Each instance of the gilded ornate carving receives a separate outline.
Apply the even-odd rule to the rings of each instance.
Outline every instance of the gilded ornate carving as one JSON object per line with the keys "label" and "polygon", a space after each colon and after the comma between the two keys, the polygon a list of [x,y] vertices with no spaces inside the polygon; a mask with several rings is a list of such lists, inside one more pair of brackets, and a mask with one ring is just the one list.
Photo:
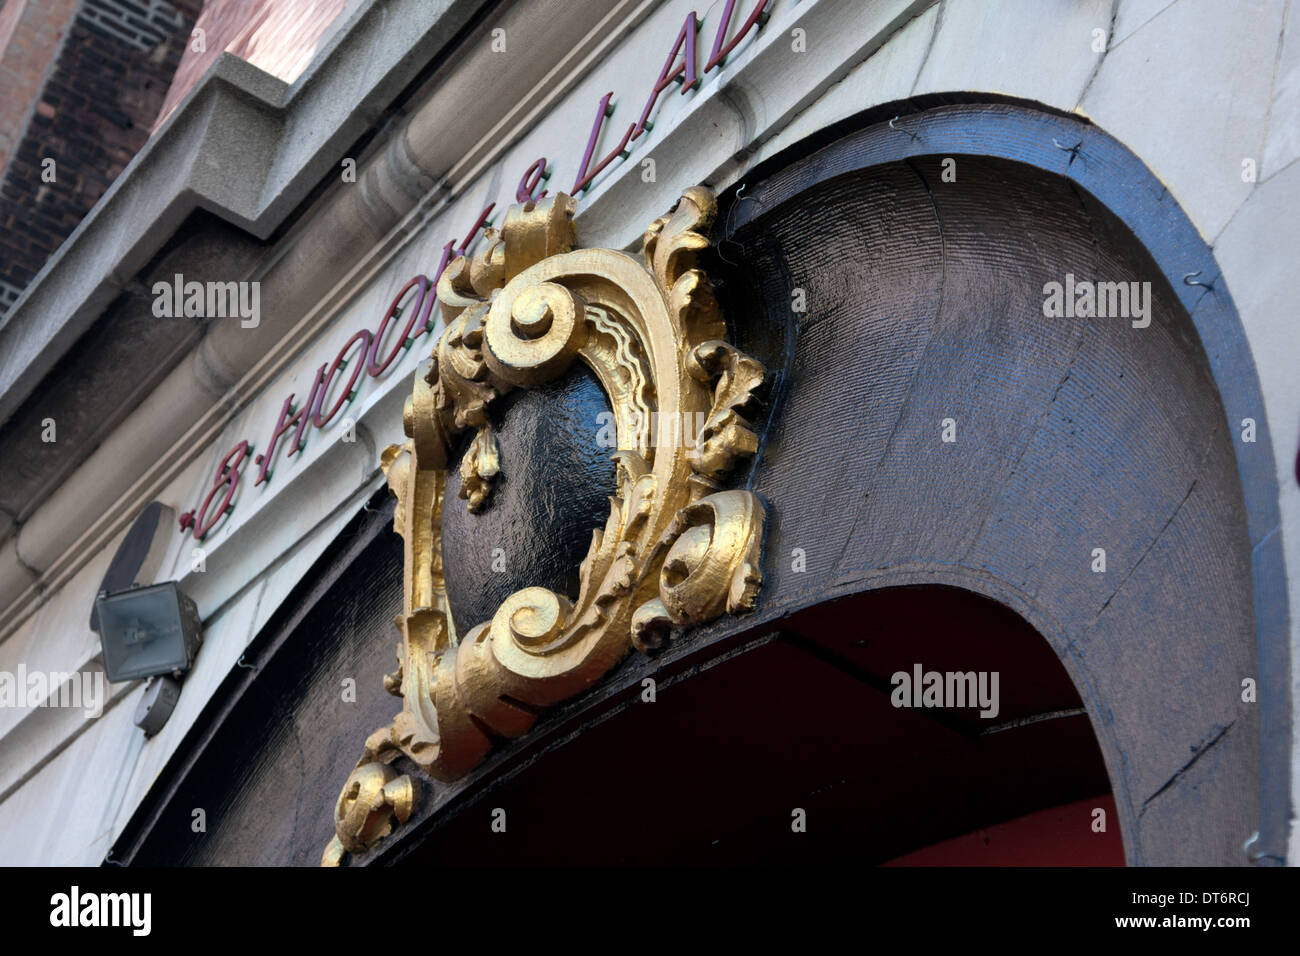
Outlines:
{"label": "gilded ornate carving", "polygon": [[346,851],[359,851],[373,845],[390,833],[394,825],[408,820],[415,804],[415,786],[409,776],[399,774],[388,765],[400,753],[392,743],[389,727],[375,732],[367,742],[365,753],[350,776],[337,803],[335,814],[336,835],[323,852],[322,865],[335,866],[340,864]]}
{"label": "gilded ornate carving", "polygon": [[[398,669],[384,684],[404,701],[391,726],[374,733],[338,801],[335,838],[322,859],[327,865],[376,842],[412,812],[415,788],[387,765],[401,752],[437,780],[454,780],[484,760],[496,740],[525,734],[543,710],[593,685],[635,648],[650,651],[672,631],[752,608],[761,583],[760,552],[765,512],[758,497],[745,490],[722,490],[719,480],[759,445],[748,421],[764,371],[759,363],[728,345],[717,302],[698,260],[717,207],[710,191],[694,186],[644,234],[643,263],[619,250],[574,248],[574,200],[562,195],[511,209],[500,232],[489,230],[476,257],[453,261],[438,282],[437,295],[447,327],[414,385],[403,416],[407,440],[384,451],[383,466],[397,503],[394,525],[405,541],[405,581]],[[577,359],[589,365],[608,395],[616,423],[616,489],[604,527],[593,532],[576,597],[530,586],[507,597],[491,618],[458,636],[451,618],[442,572],[439,534],[450,439],[472,428],[476,433],[460,464],[463,496],[473,513],[490,506],[492,480],[502,468],[489,415],[491,402],[515,388],[534,387],[560,376]],[[695,440],[664,440],[663,421],[703,421]]]}

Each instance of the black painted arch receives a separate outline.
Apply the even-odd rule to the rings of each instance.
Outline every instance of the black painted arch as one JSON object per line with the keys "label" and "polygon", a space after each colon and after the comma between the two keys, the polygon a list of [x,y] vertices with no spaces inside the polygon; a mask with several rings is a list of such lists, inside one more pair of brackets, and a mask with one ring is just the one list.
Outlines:
{"label": "black painted arch", "polygon": [[[881,105],[819,133],[762,164],[722,196],[718,244],[723,258],[736,259],[736,236],[758,227],[767,215],[837,177],[893,163],[947,157],[995,157],[1052,174],[1098,202],[1122,222],[1157,265],[1189,315],[1217,387],[1229,430],[1234,435],[1244,417],[1256,420],[1257,440],[1246,452],[1238,441],[1234,448],[1251,549],[1260,721],[1259,836],[1244,855],[1264,866],[1284,862],[1292,807],[1290,780],[1291,743],[1289,603],[1282,546],[1276,468],[1262,394],[1249,343],[1227,284],[1210,248],[1174,197],[1143,161],[1119,141],[1085,119],[1031,103],[968,93]],[[971,588],[1007,601],[1046,635],[1054,628],[1022,602],[946,568],[903,574],[895,583],[943,582]],[[788,383],[780,380],[775,387],[778,396]],[[1197,285],[1183,281],[1193,273]]]}

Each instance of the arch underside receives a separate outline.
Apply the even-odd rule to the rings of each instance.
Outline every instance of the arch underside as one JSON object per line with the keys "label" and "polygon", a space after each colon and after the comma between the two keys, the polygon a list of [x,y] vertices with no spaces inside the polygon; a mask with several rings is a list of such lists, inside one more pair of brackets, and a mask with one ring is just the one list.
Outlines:
{"label": "arch underside", "polygon": [[[945,583],[989,595],[1019,612],[1051,643],[1078,687],[1105,755],[1131,864],[1241,864],[1243,844],[1259,829],[1278,847],[1286,820],[1285,753],[1285,670],[1258,657],[1285,641],[1286,599],[1258,576],[1282,573],[1258,547],[1270,526],[1267,471],[1238,459],[1241,409],[1262,420],[1262,402],[1251,402],[1252,366],[1225,380],[1225,364],[1244,341],[1223,280],[1207,303],[1205,289],[1176,288],[1168,274],[1203,253],[1193,233],[1180,239],[1167,194],[1141,195],[1151,177],[1139,165],[1127,170],[1128,202],[1116,212],[1077,182],[1070,157],[1051,145],[1052,134],[1080,142],[1092,177],[1122,175],[1122,147],[1082,124],[1013,107],[948,107],[906,118],[917,141],[882,125],[847,138],[759,182],[732,208],[723,250],[761,283],[759,292],[727,304],[729,315],[760,309],[771,325],[748,329],[738,320],[738,345],[785,372],[750,487],[776,505],[767,547],[768,589],[760,613],[768,620],[836,595],[900,584]],[[1045,284],[1069,282],[1150,282],[1150,325],[1135,317],[1045,317]],[[1270,708],[1241,700],[1244,677],[1273,688]],[[1162,232],[1161,264],[1133,231]],[[792,290],[803,290],[808,310],[786,321]],[[1240,454],[1270,459],[1267,437]],[[795,548],[806,554],[806,571],[793,569]],[[955,182],[944,175],[947,156],[955,156]],[[1097,549],[1105,549],[1105,572],[1095,570]],[[783,353],[759,345],[784,339]]]}

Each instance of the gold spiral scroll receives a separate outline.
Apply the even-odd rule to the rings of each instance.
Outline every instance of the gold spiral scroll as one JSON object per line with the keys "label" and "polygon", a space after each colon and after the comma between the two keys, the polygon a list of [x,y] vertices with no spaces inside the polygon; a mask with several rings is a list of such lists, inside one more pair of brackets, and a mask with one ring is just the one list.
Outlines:
{"label": "gold spiral scroll", "polygon": [[543,282],[520,289],[515,297],[499,299],[489,313],[485,325],[487,348],[483,353],[487,366],[501,380],[516,387],[530,387],[545,383],[566,369],[586,341],[587,324],[585,303],[572,291],[555,282]]}
{"label": "gold spiral scroll", "polygon": [[[393,526],[404,538],[404,596],[398,670],[384,682],[404,703],[390,726],[373,733],[336,806],[336,833],[321,861],[330,866],[379,841],[413,813],[417,787],[389,765],[402,754],[435,780],[453,781],[483,761],[497,740],[525,735],[545,709],[593,686],[633,650],[660,646],[672,631],[752,608],[761,587],[760,550],[766,510],[748,490],[724,490],[722,484],[738,459],[754,454],[759,444],[750,424],[763,366],[726,343],[724,322],[700,261],[717,208],[709,190],[694,186],[645,232],[640,259],[611,249],[575,249],[574,201],[563,194],[511,208],[500,232],[488,229],[473,260],[457,259],[446,268],[436,288],[446,327],[414,385],[403,420],[407,441],[384,450],[382,464],[398,503]],[[476,433],[461,461],[461,493],[472,513],[491,506],[492,481],[502,469],[489,410],[494,400],[514,388],[531,388],[561,375],[576,360],[589,365],[608,397],[617,427],[616,490],[605,526],[594,530],[575,596],[529,586],[507,597],[491,618],[458,635],[450,614],[443,574],[439,532],[451,442],[471,428]],[[663,421],[697,421],[705,422],[696,440],[663,441],[661,435],[694,436],[694,428],[662,428]]]}
{"label": "gold spiral scroll", "polygon": [[659,596],[638,608],[632,619],[632,641],[643,652],[660,647],[668,629],[700,625],[725,613],[738,613],[752,609],[761,583],[760,551],[764,519],[764,508],[755,495],[746,491],[734,490],[714,493],[678,511],[651,559],[663,555],[659,578]]}

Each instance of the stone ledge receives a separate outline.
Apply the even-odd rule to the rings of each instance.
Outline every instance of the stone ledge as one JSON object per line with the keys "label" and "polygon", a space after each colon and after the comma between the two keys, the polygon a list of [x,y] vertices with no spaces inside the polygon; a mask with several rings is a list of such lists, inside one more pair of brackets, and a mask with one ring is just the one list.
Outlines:
{"label": "stone ledge", "polygon": [[[483,4],[483,0],[446,0],[436,6],[411,0],[382,4],[370,0],[336,36],[327,51],[293,88],[228,53],[221,56],[36,277],[0,325],[0,423],[6,419],[195,208],[203,208],[263,239],[271,235],[318,184],[325,163],[332,165],[343,146],[361,136],[388,103]],[[376,78],[362,90],[354,90],[358,67]],[[212,157],[234,160],[233,167],[211,168]],[[406,25],[401,31],[390,28],[392,19]]]}

